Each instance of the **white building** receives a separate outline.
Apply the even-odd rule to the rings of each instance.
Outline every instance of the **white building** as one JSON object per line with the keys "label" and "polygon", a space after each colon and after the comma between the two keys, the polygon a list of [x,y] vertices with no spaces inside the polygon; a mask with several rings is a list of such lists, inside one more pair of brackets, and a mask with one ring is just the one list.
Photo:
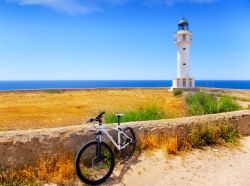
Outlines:
{"label": "white building", "polygon": [[177,78],[173,80],[172,88],[194,88],[195,86],[195,81],[194,79],[190,77],[190,46],[192,42],[192,34],[189,30],[189,25],[188,21],[184,18],[182,18],[179,23],[178,26],[178,32],[175,33],[175,41],[177,48]]}

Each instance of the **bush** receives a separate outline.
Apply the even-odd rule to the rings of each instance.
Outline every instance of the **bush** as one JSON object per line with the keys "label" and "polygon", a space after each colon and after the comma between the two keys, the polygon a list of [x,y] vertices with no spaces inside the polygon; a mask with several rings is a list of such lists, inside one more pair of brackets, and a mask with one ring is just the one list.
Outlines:
{"label": "bush", "polygon": [[207,124],[200,128],[196,128],[191,131],[188,136],[188,141],[192,147],[196,148],[199,147],[206,145],[225,144],[229,144],[238,145],[240,136],[238,131],[235,127],[230,124],[222,124],[218,125],[212,124]]}
{"label": "bush", "polygon": [[218,103],[218,112],[226,112],[238,110],[241,108],[239,104],[237,104],[233,98],[229,96],[221,96]]}
{"label": "bush", "polygon": [[65,91],[61,89],[49,89],[45,91],[48,93],[63,93]]}
{"label": "bush", "polygon": [[178,96],[182,95],[182,90],[180,89],[174,89],[173,92],[174,96]]}
{"label": "bush", "polygon": [[0,186],[34,186],[45,185],[41,183],[52,183],[60,185],[72,185],[72,183],[75,179],[75,173],[74,162],[75,154],[66,151],[62,151],[62,152],[55,154],[41,155],[37,160],[32,166],[25,166],[21,168],[14,168],[0,169]]}
{"label": "bush", "polygon": [[173,136],[169,136],[169,133],[164,131],[160,132],[146,132],[138,135],[138,144],[141,150],[151,150],[157,148],[161,148],[168,154],[178,154],[179,151],[188,151],[194,148],[200,148],[204,146],[211,145],[231,145],[235,146],[239,145],[239,141],[240,137],[239,133],[236,127],[227,121],[226,123],[216,124],[218,123],[209,123],[201,124],[194,126],[188,130],[186,136],[178,136],[177,134],[173,134]]}
{"label": "bush", "polygon": [[[124,115],[121,119],[121,122],[140,121],[153,120],[164,119],[166,118],[166,114],[164,112],[160,107],[154,106],[151,105],[151,106],[137,108],[135,109],[124,113]],[[106,114],[104,119],[106,123],[115,123],[117,122],[117,118],[115,115],[115,113],[109,113],[107,114]]]}
{"label": "bush", "polygon": [[220,136],[226,143],[235,144],[233,145],[238,145],[240,136],[239,132],[236,128],[231,125],[223,125],[225,126],[221,126],[220,131]]}
{"label": "bush", "polygon": [[209,145],[216,144],[217,140],[217,133],[218,129],[216,127],[212,127],[208,125],[206,125],[206,126],[200,129],[193,129],[188,136],[188,140],[191,146],[195,148],[198,147],[206,145]]}
{"label": "bush", "polygon": [[196,92],[198,93],[188,95],[186,98],[186,102],[188,106],[188,111],[189,115],[198,115],[209,114],[225,112],[233,111],[238,110],[241,108],[235,101],[232,97],[228,96],[222,96],[218,98],[213,94],[209,94],[204,92]]}

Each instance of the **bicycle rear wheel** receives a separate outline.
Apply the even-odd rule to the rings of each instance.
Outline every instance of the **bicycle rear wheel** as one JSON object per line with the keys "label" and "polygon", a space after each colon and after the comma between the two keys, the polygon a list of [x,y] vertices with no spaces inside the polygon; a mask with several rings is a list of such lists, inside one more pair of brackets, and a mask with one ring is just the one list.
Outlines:
{"label": "bicycle rear wheel", "polygon": [[87,184],[92,185],[98,185],[106,181],[112,173],[115,165],[115,158],[114,154],[112,150],[106,143],[102,142],[98,144],[98,142],[96,141],[92,141],[82,147],[77,154],[75,162],[75,167],[77,176],[81,179],[80,180]]}
{"label": "bicycle rear wheel", "polygon": [[123,134],[121,139],[122,141],[122,145],[124,145],[128,143],[128,144],[125,148],[121,150],[121,153],[122,159],[127,160],[132,156],[136,149],[136,137],[134,132],[132,128],[128,127],[127,127],[122,131],[130,138],[128,138],[124,135]]}

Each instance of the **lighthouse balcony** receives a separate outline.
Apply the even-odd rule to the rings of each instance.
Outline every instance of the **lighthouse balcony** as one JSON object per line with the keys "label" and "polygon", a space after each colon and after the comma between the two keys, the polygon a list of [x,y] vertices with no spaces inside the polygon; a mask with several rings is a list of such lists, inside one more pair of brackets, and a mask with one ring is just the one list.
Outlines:
{"label": "lighthouse balcony", "polygon": [[173,88],[195,88],[195,82],[194,78],[177,78],[173,80],[172,85]]}
{"label": "lighthouse balcony", "polygon": [[187,39],[179,38],[175,38],[174,42],[175,40],[175,43],[187,43],[191,44],[192,42],[192,38],[185,38]]}

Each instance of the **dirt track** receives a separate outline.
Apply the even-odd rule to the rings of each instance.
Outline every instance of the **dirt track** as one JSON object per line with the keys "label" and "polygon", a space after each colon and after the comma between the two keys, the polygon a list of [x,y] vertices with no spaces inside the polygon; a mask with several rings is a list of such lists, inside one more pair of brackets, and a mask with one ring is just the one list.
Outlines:
{"label": "dirt track", "polygon": [[250,137],[244,137],[242,140],[242,146],[238,149],[233,149],[222,147],[209,147],[204,150],[196,150],[185,155],[179,156],[166,157],[161,149],[150,154],[146,154],[136,157],[126,164],[117,165],[114,173],[107,183],[104,185],[131,186],[194,186],[199,185],[210,186],[250,186]]}

